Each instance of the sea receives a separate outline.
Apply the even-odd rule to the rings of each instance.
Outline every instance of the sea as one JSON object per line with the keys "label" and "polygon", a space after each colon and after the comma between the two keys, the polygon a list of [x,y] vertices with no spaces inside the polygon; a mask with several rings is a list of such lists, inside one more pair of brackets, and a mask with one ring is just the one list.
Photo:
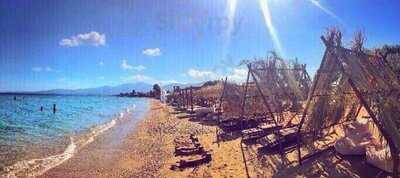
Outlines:
{"label": "sea", "polygon": [[[77,151],[96,139],[96,137],[116,125],[122,119],[138,119],[142,118],[148,109],[149,103],[148,99],[138,98],[131,98],[111,96],[76,96],[54,95],[26,95],[0,94],[0,177],[15,177],[19,175],[37,176],[62,163],[72,157]],[[53,112],[53,105],[56,104],[56,113]]]}

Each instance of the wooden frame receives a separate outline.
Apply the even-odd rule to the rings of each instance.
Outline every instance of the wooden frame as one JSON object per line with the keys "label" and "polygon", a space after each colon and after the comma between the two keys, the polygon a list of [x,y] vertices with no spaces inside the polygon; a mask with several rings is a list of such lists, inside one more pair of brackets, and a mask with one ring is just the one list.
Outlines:
{"label": "wooden frame", "polygon": [[[349,53],[353,55],[357,55],[360,59],[363,55],[359,52],[352,51],[344,48],[340,46],[341,34],[336,34],[340,37],[334,40],[338,40],[335,45],[332,37],[328,40],[322,36],[321,38],[325,45],[326,49],[324,56],[321,62],[320,69],[324,69],[327,60],[334,60],[333,63],[339,65],[339,70],[334,72],[339,72],[343,75],[347,77],[347,81],[351,89],[354,93],[359,101],[361,105],[360,106],[364,107],[372,119],[375,124],[377,125],[379,130],[388,143],[393,161],[393,177],[398,178],[398,171],[399,159],[398,155],[399,151],[394,142],[393,137],[384,126],[381,120],[374,111],[371,107],[370,103],[367,101],[366,97],[370,95],[374,95],[376,97],[386,97],[385,93],[391,93],[399,90],[398,84],[394,85],[395,81],[381,81],[386,84],[387,91],[373,92],[368,91],[362,91],[356,83],[353,78],[351,71],[347,71],[345,67],[350,68],[353,64],[349,63],[350,59],[343,53]],[[310,106],[310,104],[314,97],[319,97],[315,95],[316,88],[320,80],[320,76],[326,71],[318,70],[316,75],[305,106],[302,118],[300,122],[299,129],[297,134],[298,138],[297,151],[298,149],[298,159],[300,166],[303,159],[301,155],[301,137],[303,136],[301,130],[306,118],[307,113]],[[372,75],[368,76],[364,76],[372,79],[368,86],[375,89],[374,85],[377,85],[377,76]],[[377,67],[368,61],[370,59],[364,59],[360,65],[365,65],[375,67]],[[328,53],[335,57],[328,58]],[[356,114],[358,115],[359,111],[362,108],[359,107]],[[391,75],[390,71],[383,71]],[[304,159],[309,157],[313,155],[307,155]],[[385,70],[384,68],[379,70]],[[363,74],[362,72],[359,73]]]}

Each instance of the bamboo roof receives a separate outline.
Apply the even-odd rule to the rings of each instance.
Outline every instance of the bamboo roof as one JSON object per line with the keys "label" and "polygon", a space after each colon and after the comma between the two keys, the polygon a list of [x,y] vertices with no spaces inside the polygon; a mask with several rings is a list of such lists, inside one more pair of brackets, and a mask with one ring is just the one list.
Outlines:
{"label": "bamboo roof", "polygon": [[380,55],[370,55],[359,48],[347,49],[341,45],[341,33],[336,31],[331,31],[327,36],[321,37],[326,46],[326,50],[319,69],[316,74],[308,101],[309,106],[306,109],[307,117],[303,118],[304,125],[301,129],[306,132],[318,132],[330,125],[339,123],[351,119],[355,119],[352,115],[357,105],[361,105],[365,108],[388,142],[390,142],[400,149],[400,120],[398,116],[400,109],[399,97],[400,95],[400,84],[395,73]]}

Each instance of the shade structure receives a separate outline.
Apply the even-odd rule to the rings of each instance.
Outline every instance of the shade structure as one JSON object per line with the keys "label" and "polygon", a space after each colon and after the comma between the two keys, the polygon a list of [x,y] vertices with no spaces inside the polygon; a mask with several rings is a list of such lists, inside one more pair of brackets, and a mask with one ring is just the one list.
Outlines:
{"label": "shade structure", "polygon": [[390,148],[394,163],[393,175],[397,178],[398,155],[398,151],[400,147],[400,119],[398,114],[400,110],[400,104],[399,100],[400,92],[400,85],[395,72],[381,56],[368,53],[360,48],[347,49],[341,45],[341,32],[332,29],[326,36],[321,38],[326,47],[325,53],[318,71],[314,79],[307,101],[299,128],[299,142],[298,147],[300,164],[302,159],[300,151],[300,144],[308,141],[306,135],[312,135],[312,138],[324,136],[322,130],[326,128],[346,121],[355,119],[354,110],[360,106],[364,107],[375,124],[378,128]]}

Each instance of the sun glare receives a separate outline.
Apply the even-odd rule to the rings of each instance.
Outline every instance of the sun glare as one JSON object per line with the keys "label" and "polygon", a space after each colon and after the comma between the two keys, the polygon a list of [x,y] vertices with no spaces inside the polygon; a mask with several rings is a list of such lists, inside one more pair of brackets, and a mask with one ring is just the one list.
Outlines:
{"label": "sun glare", "polygon": [[331,17],[335,19],[341,23],[343,23],[343,21],[334,13],[325,7],[317,0],[307,0],[310,2],[315,6]]}
{"label": "sun glare", "polygon": [[279,38],[275,28],[272,22],[272,19],[268,4],[267,0],[259,0],[259,2],[260,8],[263,14],[264,20],[269,33],[272,39],[276,52],[280,55],[284,56],[284,54],[282,46]]}
{"label": "sun glare", "polygon": [[226,58],[227,56],[227,52],[231,42],[234,28],[235,28],[234,25],[236,10],[237,4],[237,0],[227,0],[226,13],[226,15],[228,22],[227,28],[225,32],[224,39],[225,40],[224,45],[224,52],[223,57]]}

